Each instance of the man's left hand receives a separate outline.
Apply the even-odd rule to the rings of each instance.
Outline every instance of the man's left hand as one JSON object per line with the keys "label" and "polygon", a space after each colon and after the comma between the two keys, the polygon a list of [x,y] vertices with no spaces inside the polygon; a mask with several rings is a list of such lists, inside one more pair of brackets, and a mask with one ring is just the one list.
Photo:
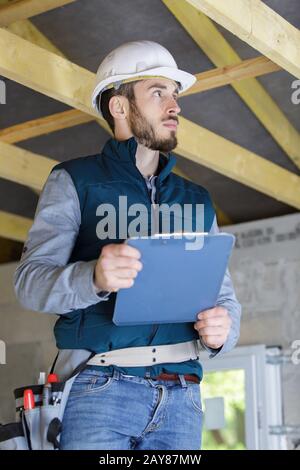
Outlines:
{"label": "man's left hand", "polygon": [[224,307],[218,306],[217,307],[203,311],[198,314],[198,320],[195,322],[194,327],[198,332],[204,344],[209,347],[213,349],[217,349],[221,347],[225,342],[229,334],[232,322],[227,310]]}

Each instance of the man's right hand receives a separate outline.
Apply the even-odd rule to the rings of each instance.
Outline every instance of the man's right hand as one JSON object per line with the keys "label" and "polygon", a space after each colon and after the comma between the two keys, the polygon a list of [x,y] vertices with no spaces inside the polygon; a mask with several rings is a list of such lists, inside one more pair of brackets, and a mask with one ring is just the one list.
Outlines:
{"label": "man's right hand", "polygon": [[140,252],[136,249],[124,243],[120,244],[109,244],[104,246],[98,259],[95,267],[94,276],[94,284],[99,291],[106,291],[115,292],[122,288],[130,288],[134,283],[134,279],[142,268],[142,264],[139,260],[141,256]]}

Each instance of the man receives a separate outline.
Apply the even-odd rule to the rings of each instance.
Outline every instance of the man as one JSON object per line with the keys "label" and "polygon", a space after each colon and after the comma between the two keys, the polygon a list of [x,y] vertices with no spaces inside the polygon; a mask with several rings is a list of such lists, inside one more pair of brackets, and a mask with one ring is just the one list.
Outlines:
{"label": "man", "polygon": [[[60,315],[54,329],[59,353],[56,369],[58,373],[66,366],[73,367],[81,351],[97,353],[96,359],[76,379],[72,387],[64,415],[61,449],[200,449],[201,441],[202,413],[199,385],[202,377],[202,369],[196,355],[186,355],[187,347],[200,338],[202,345],[214,356],[233,349],[239,335],[240,307],[235,296],[228,270],[225,276],[216,307],[201,313],[195,323],[130,326],[119,327],[113,324],[112,319],[117,290],[130,288],[143,267],[139,251],[123,242],[126,237],[118,237],[118,227],[113,227],[109,238],[105,238],[98,224],[101,204],[112,204],[119,215],[118,197],[126,195],[129,205],[140,203],[151,209],[161,204],[204,204],[204,232],[216,233],[218,229],[215,214],[208,192],[203,188],[171,173],[176,158],[170,153],[177,145],[176,136],[179,112],[178,95],[195,83],[195,77],[178,69],[172,55],[159,44],[147,40],[124,44],[110,53],[100,65],[92,101],[94,108],[106,119],[115,136],[107,142],[101,154],[72,160],[55,166],[43,189],[21,261],[15,276],[15,288],[19,299],[26,308]],[[149,352],[155,354],[158,348],[158,359],[154,365],[126,366],[129,352],[134,352],[138,365]],[[119,362],[107,365],[99,353],[107,352],[106,361],[115,350],[123,350]],[[159,345],[167,345],[163,357]],[[149,233],[153,233],[153,227],[148,226]],[[180,359],[173,360],[175,352]]]}

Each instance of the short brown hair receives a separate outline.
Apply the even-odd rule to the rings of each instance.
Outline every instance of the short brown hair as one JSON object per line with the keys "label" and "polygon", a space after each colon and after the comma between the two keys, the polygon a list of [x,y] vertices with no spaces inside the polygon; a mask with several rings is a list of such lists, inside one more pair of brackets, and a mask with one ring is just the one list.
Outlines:
{"label": "short brown hair", "polygon": [[[115,126],[114,119],[110,112],[109,108],[109,104],[110,100],[113,96],[125,96],[129,101],[131,103],[135,101],[134,86],[137,81],[121,84],[118,89],[112,88],[105,91],[101,95],[101,112],[104,118],[107,122],[113,133],[115,130]],[[98,95],[97,100],[97,105],[99,110],[100,95]]]}

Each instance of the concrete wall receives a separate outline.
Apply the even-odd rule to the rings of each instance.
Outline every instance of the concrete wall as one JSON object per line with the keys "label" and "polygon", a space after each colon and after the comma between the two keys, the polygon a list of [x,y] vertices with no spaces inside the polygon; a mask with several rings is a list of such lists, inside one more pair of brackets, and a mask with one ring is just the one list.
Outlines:
{"label": "concrete wall", "polygon": [[[226,231],[234,233],[237,237],[236,247],[231,259],[230,268],[238,297],[243,307],[243,312],[240,345],[263,344],[270,346],[280,346],[284,349],[289,349],[293,341],[300,338],[300,213],[276,218],[226,227]],[[12,278],[16,263],[0,265],[0,339],[5,341],[7,349],[7,365],[0,365],[0,423],[13,419],[14,413],[12,390],[16,387],[37,382],[38,372],[48,368],[55,356],[55,346],[52,332],[55,316],[23,311],[15,299],[12,284]],[[300,424],[300,408],[298,399],[300,386],[300,365],[283,365],[284,412],[286,424]]]}
{"label": "concrete wall", "polygon": [[[237,294],[243,308],[243,313],[239,345],[264,344],[271,346],[279,346],[288,353],[297,351],[291,347],[294,340],[300,340],[300,214],[294,214],[285,216],[231,226],[223,230],[236,234],[236,246],[231,259],[230,268]],[[286,425],[300,425],[300,407],[299,400],[300,378],[300,365],[291,363],[282,365],[283,403],[284,420]],[[291,440],[300,443],[300,435]]]}
{"label": "concrete wall", "polygon": [[38,377],[40,371],[46,371],[49,367],[56,354],[56,350],[53,332],[53,326],[55,322],[56,316],[26,311],[20,307],[15,297],[13,287],[13,274],[17,265],[16,263],[0,264],[0,340],[4,341],[6,348],[6,364],[1,364],[1,357],[0,360],[0,422],[5,423],[14,419],[15,413],[13,390],[18,387],[31,384],[37,384]]}

